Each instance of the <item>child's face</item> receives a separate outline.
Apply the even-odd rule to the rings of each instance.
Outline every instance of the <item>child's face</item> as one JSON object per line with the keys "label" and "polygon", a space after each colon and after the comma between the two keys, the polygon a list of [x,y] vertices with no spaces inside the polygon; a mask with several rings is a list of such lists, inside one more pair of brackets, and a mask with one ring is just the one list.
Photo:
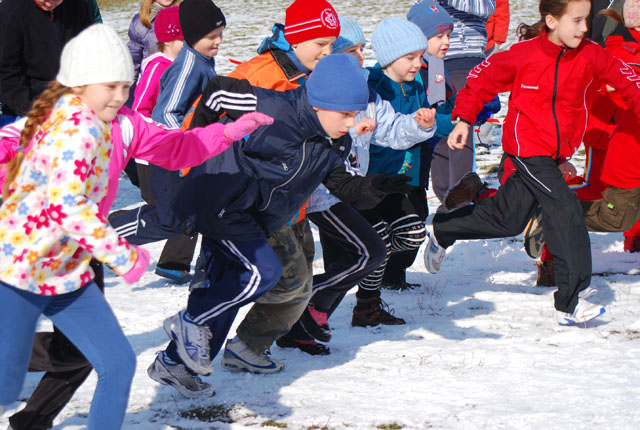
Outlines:
{"label": "child's face", "polygon": [[342,137],[349,132],[349,129],[355,125],[355,118],[359,111],[335,111],[322,109],[314,107],[313,109],[316,111],[318,118],[323,128],[329,137],[335,139]]}
{"label": "child's face", "polygon": [[101,120],[106,122],[111,121],[116,117],[118,111],[128,99],[129,93],[130,83],[126,82],[112,82],[110,83],[92,84],[80,87],[74,87],[73,92],[81,98],[86,105],[92,109]]}
{"label": "child's face", "polygon": [[448,30],[437,34],[428,39],[428,48],[427,50],[430,55],[437,58],[442,59],[444,58],[448,50],[450,43],[450,38],[451,30]]}
{"label": "child's face", "polygon": [[292,48],[297,58],[304,67],[311,71],[314,69],[319,60],[331,54],[331,48],[337,37],[326,37],[318,38],[291,45]]}
{"label": "child's face", "polygon": [[163,53],[169,57],[173,59],[175,59],[182,48],[184,43],[183,40],[174,40],[169,42],[165,42]]}
{"label": "child's face", "polygon": [[385,74],[394,81],[398,82],[413,81],[416,74],[420,71],[423,56],[425,51],[424,50],[420,50],[404,55],[393,62],[384,69]]}
{"label": "child's face", "polygon": [[571,1],[567,6],[564,14],[559,17],[555,17],[551,15],[545,15],[545,22],[550,31],[548,35],[549,40],[558,45],[562,44],[570,48],[576,48],[581,42],[588,28],[587,21],[589,16],[591,5],[590,1]]}
{"label": "child's face", "polygon": [[364,45],[362,44],[357,44],[341,52],[341,54],[347,54],[352,56],[355,57],[358,61],[361,67],[363,66],[364,60],[363,51]]}
{"label": "child's face", "polygon": [[63,2],[63,0],[36,0],[37,4],[44,10],[48,11],[52,11],[53,10]]}
{"label": "child's face", "polygon": [[208,57],[213,57],[217,55],[219,46],[222,42],[223,38],[223,32],[225,28],[224,26],[216,29],[206,35],[195,43],[193,47],[196,51]]}
{"label": "child's face", "polygon": [[176,0],[154,0],[156,1],[154,2],[163,7],[167,7],[171,6],[174,2]]}

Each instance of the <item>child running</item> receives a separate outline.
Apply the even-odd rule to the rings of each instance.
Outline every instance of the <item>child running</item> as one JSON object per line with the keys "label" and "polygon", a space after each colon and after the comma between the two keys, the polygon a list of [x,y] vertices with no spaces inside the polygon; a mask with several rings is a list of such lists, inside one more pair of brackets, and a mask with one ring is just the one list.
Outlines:
{"label": "child running", "polygon": [[193,119],[196,125],[218,121],[221,116],[232,117],[238,112],[258,106],[256,110],[274,115],[274,124],[251,135],[246,142],[239,142],[222,154],[190,172],[175,204],[176,213],[204,236],[199,260],[206,271],[208,285],[191,290],[187,309],[165,321],[165,329],[173,340],[166,352],[159,352],[150,375],[162,384],[174,384],[175,378],[167,380],[167,367],[182,362],[193,371],[206,375],[212,371],[211,361],[221,348],[239,308],[272,289],[281,277],[281,265],[278,257],[266,239],[292,217],[321,181],[334,193],[350,203],[369,207],[375,204],[387,193],[408,191],[403,177],[382,175],[366,178],[352,175],[345,170],[344,162],[352,144],[347,130],[355,125],[354,117],[367,105],[368,89],[359,65],[355,59],[347,55],[332,55],[320,60],[305,86],[285,93],[248,86],[247,82],[228,78],[215,78],[207,86]]}
{"label": "child running", "polygon": [[128,283],[135,283],[147,269],[150,257],[146,251],[130,245],[116,234],[100,213],[98,203],[108,192],[108,168],[112,150],[108,122],[114,119],[120,107],[125,103],[133,77],[133,67],[127,48],[110,27],[98,23],[82,32],[64,47],[60,70],[56,78],[33,105],[21,137],[20,147],[25,148],[33,140],[31,149],[25,154],[20,153],[11,162],[4,186],[3,203],[0,209],[0,314],[2,318],[0,333],[3,345],[0,349],[0,405],[11,404],[19,395],[27,369],[36,326],[41,315],[47,316],[86,356],[98,373],[98,381],[89,415],[89,429],[119,429],[123,421],[135,367],[135,355],[106,300],[94,282],[94,271],[88,266],[92,256],[108,264]]}
{"label": "child running", "polygon": [[508,113],[504,123],[503,147],[516,169],[494,195],[472,206],[467,206],[450,213],[430,216],[427,221],[430,238],[425,255],[425,265],[432,274],[438,271],[447,248],[459,239],[479,239],[514,236],[520,234],[538,205],[542,208],[542,227],[549,251],[554,255],[558,289],[554,295],[557,321],[561,324],[583,323],[603,313],[605,309],[584,299],[594,292],[589,286],[591,275],[591,258],[589,238],[578,199],[568,186],[557,166],[573,154],[582,141],[588,115],[586,110],[596,77],[615,87],[637,117],[640,113],[640,89],[637,84],[639,78],[631,68],[596,44],[585,39],[591,3],[584,0],[541,0],[540,7],[541,20],[532,26],[521,25],[523,41],[514,45],[509,51],[497,53],[471,71],[465,87],[458,95],[453,115],[457,124],[447,141],[450,148],[461,148],[476,115],[484,104],[500,92],[511,91]]}

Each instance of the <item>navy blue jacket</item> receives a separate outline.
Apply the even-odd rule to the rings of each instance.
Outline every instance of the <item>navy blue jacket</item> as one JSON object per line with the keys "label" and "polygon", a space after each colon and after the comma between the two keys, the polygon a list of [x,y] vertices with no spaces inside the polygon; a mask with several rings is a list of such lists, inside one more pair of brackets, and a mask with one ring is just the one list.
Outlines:
{"label": "navy blue jacket", "polygon": [[249,136],[247,140],[235,142],[229,149],[194,169],[187,175],[175,206],[176,216],[187,221],[187,225],[205,236],[220,240],[226,239],[244,241],[267,237],[287,222],[298,210],[321,182],[347,200],[366,200],[363,207],[373,207],[385,196],[362,177],[352,175],[346,171],[345,162],[351,147],[351,138],[348,134],[336,140],[328,138],[308,101],[305,87],[285,92],[251,87],[247,81],[224,77],[216,77],[209,82],[195,111],[191,126],[201,126],[227,118],[234,120],[247,111],[256,110],[274,117],[274,124],[261,128]]}

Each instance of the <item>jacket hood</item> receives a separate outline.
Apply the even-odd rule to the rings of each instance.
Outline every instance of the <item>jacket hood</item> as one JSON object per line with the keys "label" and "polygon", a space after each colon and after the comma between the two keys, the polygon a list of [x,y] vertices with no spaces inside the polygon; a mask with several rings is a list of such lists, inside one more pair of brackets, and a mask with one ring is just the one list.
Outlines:
{"label": "jacket hood", "polygon": [[258,48],[256,53],[260,54],[276,49],[281,50],[287,52],[291,50],[291,46],[287,41],[284,36],[284,25],[279,23],[275,23],[272,29],[272,35],[264,39]]}

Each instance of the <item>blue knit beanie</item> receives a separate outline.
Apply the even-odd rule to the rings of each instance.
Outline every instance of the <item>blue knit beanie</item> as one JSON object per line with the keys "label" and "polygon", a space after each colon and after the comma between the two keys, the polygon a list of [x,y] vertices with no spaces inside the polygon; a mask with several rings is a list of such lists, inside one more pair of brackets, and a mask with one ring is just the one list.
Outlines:
{"label": "blue knit beanie", "polygon": [[427,39],[445,31],[453,29],[453,20],[446,10],[440,5],[430,0],[421,0],[410,8],[407,17],[409,21],[415,24],[420,28]]}
{"label": "blue knit beanie", "polygon": [[361,28],[354,19],[339,16],[340,26],[340,32],[339,36],[333,45],[332,50],[333,53],[340,53],[356,45],[360,44],[364,45],[366,41],[364,34]]}
{"label": "blue knit beanie", "polygon": [[353,56],[346,54],[333,54],[323,58],[319,61],[305,84],[306,92],[310,105],[321,109],[337,111],[364,111],[367,107],[369,93],[367,83],[364,77],[361,66]]}
{"label": "blue knit beanie", "polygon": [[403,18],[392,17],[382,20],[376,27],[372,36],[372,47],[375,52],[377,60],[381,67],[385,67],[399,58],[412,52],[427,49],[427,40],[419,27]]}

